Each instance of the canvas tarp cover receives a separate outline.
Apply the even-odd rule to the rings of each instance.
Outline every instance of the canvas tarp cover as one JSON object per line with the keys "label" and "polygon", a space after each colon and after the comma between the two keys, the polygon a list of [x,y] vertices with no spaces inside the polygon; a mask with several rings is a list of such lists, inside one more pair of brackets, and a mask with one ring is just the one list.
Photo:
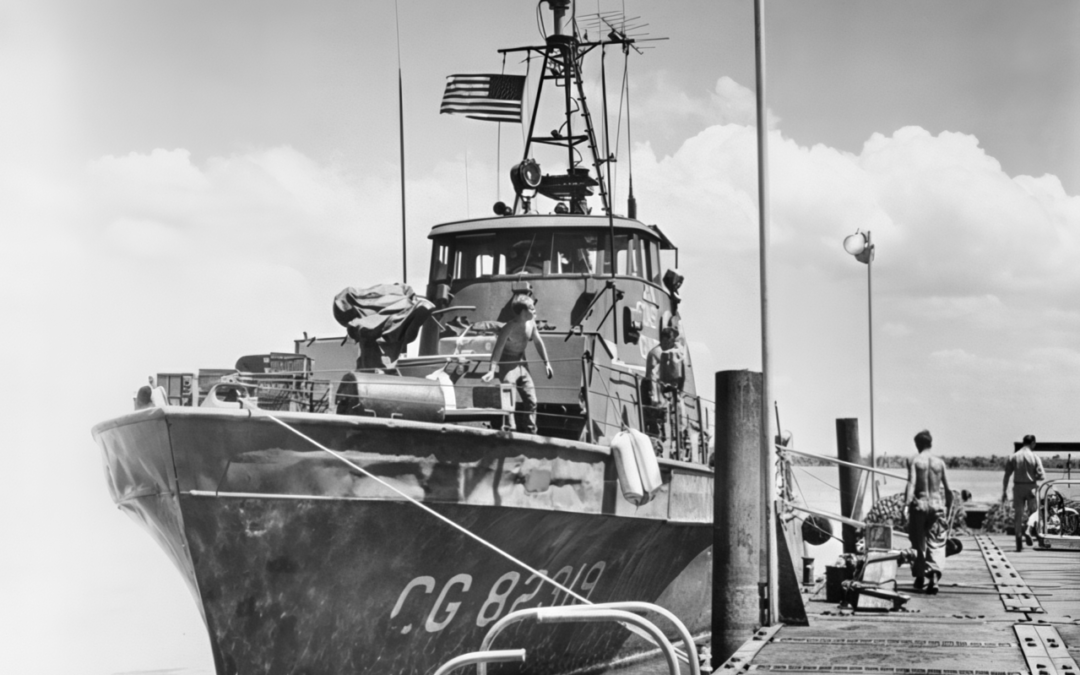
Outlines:
{"label": "canvas tarp cover", "polygon": [[334,316],[337,321],[346,328],[348,335],[359,343],[361,350],[359,368],[376,368],[391,367],[407,344],[416,338],[422,325],[431,316],[434,306],[431,302],[415,293],[409,285],[394,283],[361,288],[349,287],[341,291],[334,299]]}

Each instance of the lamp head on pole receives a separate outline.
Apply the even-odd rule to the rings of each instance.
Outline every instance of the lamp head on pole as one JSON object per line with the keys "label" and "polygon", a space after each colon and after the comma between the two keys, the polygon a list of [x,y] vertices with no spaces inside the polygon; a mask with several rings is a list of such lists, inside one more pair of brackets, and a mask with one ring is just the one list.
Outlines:
{"label": "lamp head on pole", "polygon": [[874,245],[870,240],[870,232],[864,233],[858,231],[854,234],[850,235],[844,239],[843,246],[846,252],[854,256],[861,263],[868,264],[873,260],[874,254]]}

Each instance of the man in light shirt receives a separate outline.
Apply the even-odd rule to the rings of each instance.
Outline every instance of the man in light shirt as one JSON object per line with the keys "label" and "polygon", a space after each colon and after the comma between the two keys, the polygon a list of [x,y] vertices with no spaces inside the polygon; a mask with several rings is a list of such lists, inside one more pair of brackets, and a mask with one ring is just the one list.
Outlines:
{"label": "man in light shirt", "polygon": [[1034,513],[1036,509],[1035,495],[1039,481],[1044,480],[1044,470],[1040,459],[1033,451],[1036,446],[1036,439],[1034,435],[1025,435],[1022,445],[1014,454],[1006,460],[1003,485],[1002,502],[1006,502],[1010,476],[1015,476],[1013,490],[1014,523],[1016,551],[1022,551],[1025,539],[1029,546],[1034,545],[1026,528],[1029,515]]}

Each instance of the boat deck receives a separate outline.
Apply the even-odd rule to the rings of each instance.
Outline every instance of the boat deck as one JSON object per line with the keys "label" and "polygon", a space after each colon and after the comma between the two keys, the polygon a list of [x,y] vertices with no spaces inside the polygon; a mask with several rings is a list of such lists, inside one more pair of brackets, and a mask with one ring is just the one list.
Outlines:
{"label": "boat deck", "polygon": [[[899,568],[898,591],[911,597],[901,611],[854,611],[826,601],[824,584],[804,596],[810,626],[762,629],[715,672],[729,674],[749,672],[816,673],[885,673],[909,675],[1004,675],[1009,674],[1080,675],[1080,551],[1060,549],[1015,551],[1013,537],[1005,535],[980,535],[963,537],[963,551],[947,560],[939,594],[932,596],[915,592],[908,567]],[[668,672],[663,660],[652,660],[619,670],[620,675],[650,675]]]}

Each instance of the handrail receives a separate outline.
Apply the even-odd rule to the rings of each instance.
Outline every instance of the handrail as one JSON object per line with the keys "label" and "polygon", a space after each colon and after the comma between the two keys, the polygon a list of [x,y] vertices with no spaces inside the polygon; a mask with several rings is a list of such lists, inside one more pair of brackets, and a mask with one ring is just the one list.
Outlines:
{"label": "handrail", "polygon": [[617,622],[637,627],[650,635],[655,643],[659,645],[672,675],[679,675],[680,670],[676,651],[671,643],[660,629],[652,622],[634,613],[621,610],[595,610],[591,606],[580,611],[574,611],[569,614],[560,613],[567,608],[542,608],[537,618],[539,623],[579,623]]}
{"label": "handrail", "polygon": [[839,465],[863,470],[907,481],[907,476],[873,467],[848,462],[832,457],[795,449],[777,444],[775,447],[779,451],[822,460]]}
{"label": "handrail", "polygon": [[[672,419],[668,421],[673,425],[673,436],[677,436],[680,429],[696,428],[709,439],[715,434],[715,424],[708,423],[702,403],[709,401],[698,394],[684,391],[677,391],[671,396],[670,405],[645,404],[641,398],[642,384],[646,379],[639,366],[625,364],[621,367],[593,362],[592,366],[599,370],[603,370],[633,379],[635,395],[631,401],[638,414],[639,430],[651,437],[658,437],[646,431],[645,416],[645,409],[659,410],[668,409]],[[700,448],[691,444],[685,448],[692,456],[699,455],[700,459],[694,463],[707,464],[708,448]],[[619,397],[607,391],[596,390],[592,393],[606,400],[624,401]],[[614,428],[622,425],[595,420],[599,423]],[[689,412],[690,407],[698,414],[696,419]]]}
{"label": "handrail", "polygon": [[[311,412],[328,411],[332,392],[341,386],[344,380],[335,378],[315,379],[310,376],[320,370],[264,372],[237,371],[233,376],[237,385],[245,387],[263,401],[274,400],[266,406],[273,410],[286,401]],[[709,442],[716,430],[703,411],[703,397],[680,391],[667,406],[650,406],[654,408],[670,408],[668,425],[674,429],[670,437],[678,442],[681,451],[678,456],[704,466],[708,461],[710,446]],[[551,363],[581,363],[582,378],[588,380],[593,369],[617,374],[632,380],[635,392],[629,401],[637,411],[637,428],[648,436],[658,438],[662,435],[649,432],[646,422],[646,407],[639,394],[644,377],[639,368],[625,364],[600,364],[592,360],[587,352],[580,357],[550,359]],[[593,437],[594,424],[614,430],[621,428],[620,424],[610,422],[591,408],[587,396],[581,414],[564,414],[542,410],[535,411],[538,418],[583,420],[585,431],[591,442],[597,442]],[[443,354],[423,357],[431,363],[441,362],[448,363],[490,358],[490,354]],[[617,400],[623,403],[628,402],[607,387],[606,378],[602,378],[603,388],[590,394],[608,402]],[[701,434],[697,442],[682,446],[681,437],[676,431],[683,428],[698,430]],[[534,385],[537,392],[552,391],[571,392],[580,388],[575,386],[551,386],[539,381]],[[434,384],[403,378],[395,385],[401,389],[430,387]],[[455,388],[471,389],[489,386],[478,381],[464,380],[454,383]],[[409,398],[382,395],[381,400],[408,404]],[[540,363],[534,359],[524,359],[527,364]],[[352,368],[352,372],[364,372],[365,369]],[[690,413],[691,409],[697,412],[696,417]],[[341,372],[336,369],[326,372]]]}
{"label": "handrail", "polygon": [[[819,511],[800,506],[785,500],[780,500],[783,506],[801,512],[822,517],[839,522],[853,527],[866,529],[868,523],[828,512]],[[907,538],[907,534],[899,530],[894,530],[893,533],[898,534]]]}
{"label": "handrail", "polygon": [[637,601],[614,601],[616,602],[599,603],[592,605],[566,605],[563,609],[574,611],[591,611],[598,608],[620,610],[650,612],[658,614],[668,619],[679,633],[684,643],[692,675],[700,675],[700,664],[697,655],[697,646],[685,624],[672,612],[656,604]]}
{"label": "handrail", "polygon": [[[519,610],[510,613],[498,620],[488,631],[481,643],[481,651],[488,650],[495,639],[505,628],[512,624],[531,619],[539,623],[604,622],[612,621],[621,623],[634,632],[643,631],[651,641],[658,645],[664,654],[671,673],[679,675],[678,659],[682,658],[688,662],[692,662],[688,654],[678,654],[670,642],[655,624],[640,616],[627,611],[607,608],[604,603],[592,605],[581,605],[570,607],[544,607]],[[479,663],[477,670],[478,675],[487,675],[486,663]]]}
{"label": "handrail", "polygon": [[447,661],[435,671],[434,675],[445,675],[459,668],[470,665],[505,662],[525,662],[526,649],[509,649],[507,650],[497,650],[473,652],[464,654]]}

